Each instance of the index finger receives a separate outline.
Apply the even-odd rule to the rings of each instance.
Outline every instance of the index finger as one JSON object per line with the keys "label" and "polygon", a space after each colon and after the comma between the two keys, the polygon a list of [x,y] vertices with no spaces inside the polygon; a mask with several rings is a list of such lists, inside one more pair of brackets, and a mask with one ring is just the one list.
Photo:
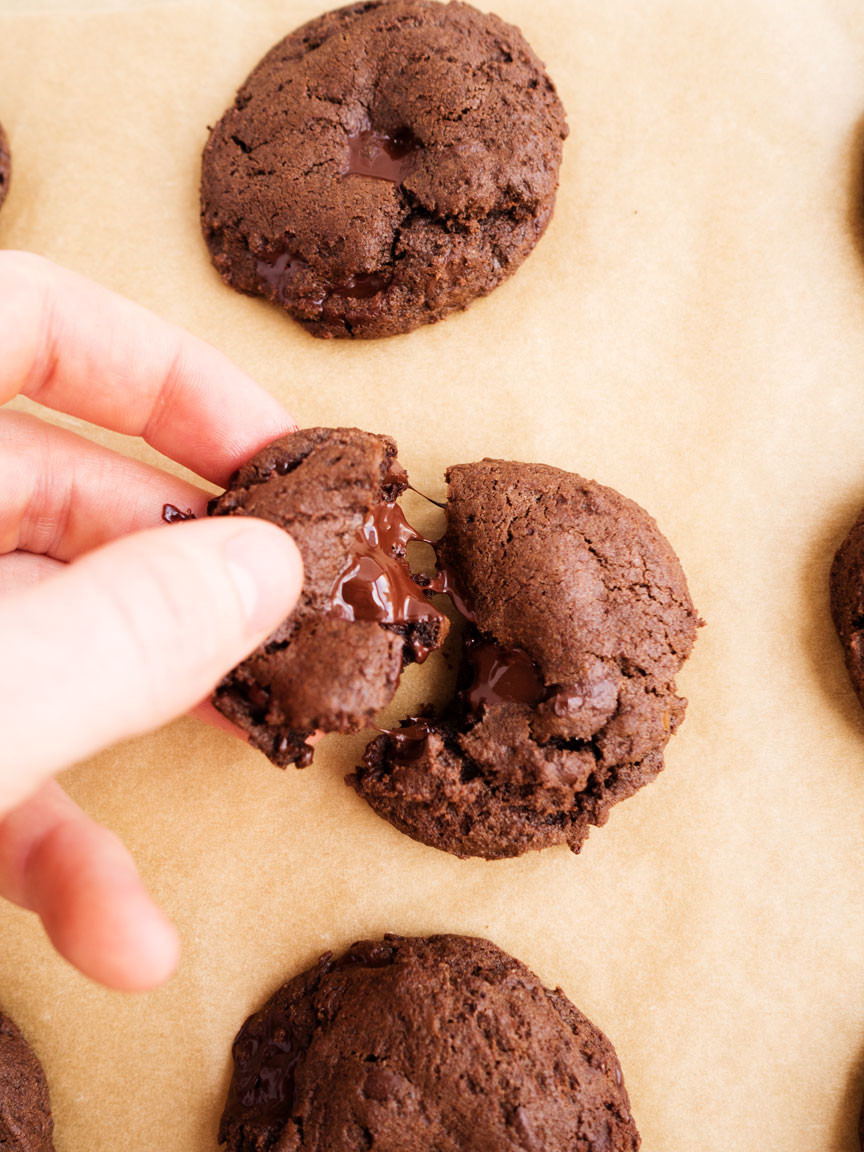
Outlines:
{"label": "index finger", "polygon": [[127,300],[78,275],[25,252],[0,252],[0,405],[21,393],[42,404],[121,433],[140,436],[158,451],[216,483],[223,484],[234,469],[267,442],[297,428],[289,414],[261,387],[212,346]]}

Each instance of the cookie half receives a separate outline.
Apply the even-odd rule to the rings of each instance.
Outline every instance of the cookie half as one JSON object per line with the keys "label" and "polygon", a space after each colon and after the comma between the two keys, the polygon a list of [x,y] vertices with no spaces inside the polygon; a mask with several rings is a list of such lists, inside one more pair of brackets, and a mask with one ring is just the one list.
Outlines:
{"label": "cookie half", "polygon": [[411,574],[406,558],[406,544],[418,537],[405,520],[395,500],[406,487],[406,474],[396,460],[396,444],[389,438],[354,429],[310,428],[282,437],[263,449],[233,476],[225,493],[209,503],[210,515],[254,516],[272,521],[290,533],[302,554],[305,584],[296,610],[265,643],[221,681],[212,698],[217,709],[249,734],[250,743],[280,766],[309,763],[313,749],[305,742],[314,731],[350,733],[368,725],[393,696],[404,664],[421,660],[442,642],[449,625]]}
{"label": "cookie half", "polygon": [[11,178],[11,154],[9,146],[8,139],[1,123],[0,124],[0,207],[8,194]]}
{"label": "cookie half", "polygon": [[47,1082],[41,1064],[15,1024],[0,1012],[0,1148],[9,1152],[54,1152],[53,1126]]}
{"label": "cookie half", "polygon": [[676,694],[675,675],[691,650],[699,623],[678,558],[654,521],[640,506],[609,488],[547,465],[488,460],[448,470],[447,532],[435,548],[444,575],[437,587],[455,589],[457,603],[467,618],[460,691],[442,716],[420,718],[372,742],[350,782],[378,813],[414,839],[460,856],[507,857],[561,843],[578,852],[592,825],[603,825],[612,806],[654,779],[663,767],[663,748],[682,721],[687,702]]}
{"label": "cookie half", "polygon": [[547,990],[531,971],[488,941],[458,936],[415,938],[390,937],[357,943],[340,959],[323,958],[314,968],[287,983],[242,1028],[233,1045],[234,1074],[218,1137],[229,1152],[358,1152],[372,1148],[381,1152],[498,1152],[634,1152],[640,1145],[617,1057],[609,1041],[559,990]]}
{"label": "cookie half", "polygon": [[543,66],[518,29],[463,3],[440,4],[432,0],[370,0],[327,13],[290,34],[262,59],[211,133],[203,155],[200,221],[214,263],[227,284],[241,291],[264,296],[283,307],[313,335],[327,337],[379,337],[402,333],[439,319],[490,292],[522,263],[540,238],[552,214],[566,124],[564,109]]}

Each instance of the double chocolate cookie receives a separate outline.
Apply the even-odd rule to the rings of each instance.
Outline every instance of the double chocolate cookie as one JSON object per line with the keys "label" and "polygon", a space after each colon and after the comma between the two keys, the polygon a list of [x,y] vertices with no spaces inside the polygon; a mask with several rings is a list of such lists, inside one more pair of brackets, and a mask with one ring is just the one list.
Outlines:
{"label": "double chocolate cookie", "polygon": [[431,0],[365,0],[314,19],[278,43],[253,71],[209,137],[204,153],[201,192],[201,225],[215,265],[229,286],[274,300],[317,337],[378,337],[401,333],[438,320],[491,291],[521,264],[543,233],[553,210],[566,123],[564,110],[542,64],[517,29],[464,3],[441,4]]}
{"label": "double chocolate cookie", "polygon": [[11,179],[11,156],[8,139],[1,123],[0,125],[0,205],[1,207],[8,193]]}
{"label": "double chocolate cookie", "polygon": [[242,1028],[233,1045],[234,1074],[218,1137],[229,1152],[358,1152],[372,1148],[380,1152],[505,1152],[636,1152],[640,1144],[616,1054],[606,1037],[558,990],[549,990],[523,965],[486,940],[441,935],[427,939],[386,936],[383,941],[357,942],[340,960],[324,957],[314,968],[287,983]]}
{"label": "double chocolate cookie", "polygon": [[14,1023],[0,1012],[0,1148],[5,1152],[54,1152],[53,1127],[47,1083],[40,1063]]}
{"label": "double chocolate cookie", "polygon": [[350,782],[377,812],[413,838],[460,856],[505,857],[563,842],[578,852],[591,826],[605,823],[610,807],[652,780],[663,768],[663,749],[683,718],[686,702],[676,694],[674,676],[689,653],[699,624],[678,559],[650,516],[639,506],[610,489],[550,466],[489,460],[450,468],[446,533],[434,546],[440,571],[434,579],[410,573],[405,546],[419,537],[395,502],[408,483],[392,440],[353,429],[310,429],[278,439],[242,468],[208,510],[215,515],[257,515],[277,523],[295,536],[307,574],[299,607],[265,644],[221,681],[213,698],[218,709],[249,733],[251,742],[280,766],[310,761],[312,731],[349,732],[369,724],[394,694],[401,668],[442,644],[449,625],[429,598],[447,592],[465,620],[459,690],[443,715],[417,717],[372,741]]}
{"label": "double chocolate cookie", "polygon": [[674,676],[692,649],[698,622],[679,561],[652,519],[643,509],[610,488],[546,465],[487,460],[450,469],[446,533],[436,548],[444,586],[456,589],[456,602],[467,619],[460,691],[444,715],[419,719],[372,742],[350,782],[377,812],[413,838],[460,856],[505,857],[563,842],[578,852],[592,825],[605,824],[610,808],[655,778],[663,766],[663,749],[683,718],[686,702],[676,694]]}
{"label": "double chocolate cookie", "polygon": [[266,642],[218,684],[213,699],[217,708],[249,734],[250,742],[279,766],[309,764],[313,752],[306,739],[316,730],[349,733],[369,724],[393,696],[403,664],[422,659],[443,641],[449,621],[430,603],[410,572],[405,556],[407,542],[417,538],[394,501],[406,489],[406,475],[396,460],[396,446],[391,439],[354,429],[311,428],[283,437],[261,451],[231,478],[228,490],[209,504],[209,514],[257,516],[274,522],[292,535],[304,559],[305,581],[297,609]]}
{"label": "double chocolate cookie", "polygon": [[864,508],[856,522],[835,555],[830,575],[830,603],[832,615],[844,652],[846,667],[855,691],[864,706]]}

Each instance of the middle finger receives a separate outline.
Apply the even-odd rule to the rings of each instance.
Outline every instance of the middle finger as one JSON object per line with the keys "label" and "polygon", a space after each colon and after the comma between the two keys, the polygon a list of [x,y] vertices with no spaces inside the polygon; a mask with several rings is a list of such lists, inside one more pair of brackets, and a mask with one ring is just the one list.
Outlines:
{"label": "middle finger", "polygon": [[165,502],[203,515],[210,494],[195,486],[151,466],[119,454],[21,412],[0,411],[0,555],[18,550],[68,561],[117,537],[159,524]]}

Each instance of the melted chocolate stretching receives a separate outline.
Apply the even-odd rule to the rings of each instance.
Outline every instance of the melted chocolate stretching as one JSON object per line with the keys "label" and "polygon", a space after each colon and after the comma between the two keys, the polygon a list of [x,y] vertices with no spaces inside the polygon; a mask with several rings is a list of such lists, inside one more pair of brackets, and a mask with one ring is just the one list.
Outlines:
{"label": "melted chocolate stretching", "polygon": [[[503,646],[472,628],[472,635],[463,642],[463,686],[458,695],[468,715],[478,719],[486,707],[509,703],[518,703],[533,707],[548,698],[555,698],[555,690],[548,689],[531,657],[521,649]],[[404,564],[389,555],[385,565],[381,565],[377,550],[372,558],[367,552],[357,558],[339,584],[339,601],[347,599],[346,593],[362,599],[362,611],[371,614],[346,617],[393,621],[394,614],[401,610],[403,620],[427,619],[429,606],[411,577],[412,587],[406,598],[400,601],[394,595],[389,573],[405,572]],[[374,537],[374,545],[390,543],[391,549],[402,549],[412,540],[435,543],[413,530],[397,505],[381,505],[371,517],[383,525],[383,531],[372,531],[364,524],[364,533]],[[405,762],[419,756],[426,739],[435,728],[434,721],[421,717],[410,717],[399,729],[379,729],[394,745],[397,759]],[[424,584],[424,592],[447,595],[459,613],[469,625],[476,625],[475,615],[459,589],[454,573],[439,563],[438,575]],[[407,474],[398,461],[393,461],[388,476],[395,483],[408,487]],[[405,587],[405,575],[400,575],[395,587],[401,590]],[[408,612],[424,610],[422,614],[412,618]],[[419,660],[429,654],[425,650]]]}
{"label": "melted chocolate stretching", "polygon": [[[407,544],[413,541],[429,542],[409,525],[399,505],[384,503],[374,507],[363,522],[358,549],[336,581],[331,596],[331,614],[344,619],[373,621],[384,624],[414,624],[424,621],[439,623],[444,616],[427,599],[423,589],[415,580],[404,557]],[[432,650],[415,630],[409,642],[417,662],[423,662]],[[398,480],[398,473],[391,474]]]}

